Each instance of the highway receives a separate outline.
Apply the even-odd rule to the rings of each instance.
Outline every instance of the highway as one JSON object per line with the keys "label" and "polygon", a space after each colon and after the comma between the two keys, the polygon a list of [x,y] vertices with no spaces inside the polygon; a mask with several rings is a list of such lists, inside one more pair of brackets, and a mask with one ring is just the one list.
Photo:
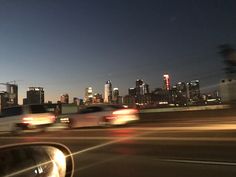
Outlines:
{"label": "highway", "polygon": [[31,132],[25,133],[19,136],[15,136],[5,133],[0,134],[0,145],[7,144],[29,142],[55,142],[64,144],[70,148],[74,156],[75,164],[75,177],[103,177],[107,176],[122,177],[180,177],[236,177],[236,125],[227,117],[227,122],[215,123],[204,121],[204,123],[192,123],[188,121],[179,123],[175,122],[167,123],[142,123],[134,125],[108,128],[84,128],[68,130],[59,127],[55,127],[43,133],[35,132]]}

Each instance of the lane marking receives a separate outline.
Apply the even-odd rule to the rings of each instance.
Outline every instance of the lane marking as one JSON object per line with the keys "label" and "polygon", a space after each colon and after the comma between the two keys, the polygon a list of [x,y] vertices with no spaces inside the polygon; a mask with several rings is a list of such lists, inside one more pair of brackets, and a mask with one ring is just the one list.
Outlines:
{"label": "lane marking", "polygon": [[[189,126],[169,127],[130,127],[113,128],[101,129],[98,128],[94,129],[70,129],[56,128],[52,128],[51,131],[62,130],[69,132],[92,132],[97,131],[95,132],[101,131],[105,131],[122,130],[126,129],[129,130],[138,130],[144,131],[142,130],[151,131],[177,131],[181,130],[186,131],[200,131],[207,130],[205,131],[220,130],[236,130],[236,122],[232,123],[224,123],[220,124],[216,123],[214,124],[210,124],[198,126]],[[161,124],[158,125],[161,126]]]}
{"label": "lane marking", "polygon": [[8,137],[0,137],[0,140],[8,140],[6,139],[13,140],[22,140],[26,139],[43,140],[121,140],[123,141],[127,139],[145,141],[159,141],[157,140],[166,141],[212,141],[210,142],[219,141],[231,141],[236,142],[236,138],[232,137],[220,137],[222,138],[216,137],[142,137],[138,136],[132,137],[134,136],[116,137],[39,137],[33,136],[15,137],[10,136]]}
{"label": "lane marking", "polygon": [[161,159],[159,160],[169,162],[184,163],[194,164],[209,165],[216,165],[231,166],[236,166],[236,163],[232,162],[215,161],[208,161],[196,160],[192,160],[176,159]]}
{"label": "lane marking", "polygon": [[147,135],[152,133],[154,132],[147,132],[143,133],[132,136],[119,138],[115,140],[110,141],[97,145],[81,150],[76,152],[72,153],[73,156],[88,152],[89,151],[91,151],[97,149],[102,148],[106,146],[108,146],[114,144],[120,143],[120,142],[132,139],[136,137],[141,137],[139,136]]}
{"label": "lane marking", "polygon": [[204,131],[221,130],[236,130],[236,122],[233,124],[224,124],[226,123],[220,124],[210,124],[199,126],[190,126],[182,127],[184,126],[176,127],[141,127],[131,128],[129,129],[141,130],[145,130],[162,131],[193,131]]}

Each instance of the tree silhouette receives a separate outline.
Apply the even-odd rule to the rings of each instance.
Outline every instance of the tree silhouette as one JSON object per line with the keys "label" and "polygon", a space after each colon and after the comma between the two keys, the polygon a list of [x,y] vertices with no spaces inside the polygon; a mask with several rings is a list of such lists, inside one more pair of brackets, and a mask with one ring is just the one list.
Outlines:
{"label": "tree silhouette", "polygon": [[228,77],[231,78],[236,76],[236,51],[231,45],[227,44],[224,44],[219,46],[219,51],[220,49],[219,53],[224,59],[225,65],[226,63],[225,71]]}

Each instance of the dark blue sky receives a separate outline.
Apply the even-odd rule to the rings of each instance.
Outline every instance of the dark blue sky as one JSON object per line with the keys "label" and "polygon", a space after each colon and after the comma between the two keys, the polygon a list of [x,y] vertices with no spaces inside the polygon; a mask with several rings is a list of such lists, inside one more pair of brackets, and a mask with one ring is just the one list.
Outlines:
{"label": "dark blue sky", "polygon": [[162,86],[162,76],[165,72],[170,74],[172,84],[181,81],[188,81],[192,79],[200,79],[202,87],[209,88],[217,84],[223,76],[223,67],[222,60],[218,54],[218,45],[225,43],[236,44],[236,0],[213,0],[209,1],[185,0],[180,1],[170,0],[120,0],[108,1],[74,0],[0,0],[0,82],[19,80],[20,101],[25,96],[25,92],[28,86],[44,86],[46,93],[46,100],[56,101],[62,93],[69,93],[71,97],[83,97],[85,87],[92,86],[95,92],[103,93],[105,81],[111,79],[114,87],[119,87],[123,95],[127,93],[127,88],[133,86],[136,78],[142,78],[153,88]]}

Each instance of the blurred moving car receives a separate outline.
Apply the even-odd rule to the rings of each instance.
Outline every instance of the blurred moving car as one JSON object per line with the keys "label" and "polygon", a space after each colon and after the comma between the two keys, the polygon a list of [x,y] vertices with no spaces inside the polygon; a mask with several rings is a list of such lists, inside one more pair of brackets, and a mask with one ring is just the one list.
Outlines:
{"label": "blurred moving car", "polygon": [[80,110],[78,113],[69,115],[68,118],[62,118],[64,119],[60,121],[68,124],[69,128],[83,127],[100,126],[122,125],[129,123],[134,122],[139,120],[138,111],[137,109],[131,109],[122,107],[124,106],[112,105],[106,105],[100,104],[102,105],[94,105],[88,106]]}
{"label": "blurred moving car", "polygon": [[47,127],[51,126],[55,121],[55,117],[52,113],[48,113],[43,105],[26,105],[24,106],[20,106],[7,108],[2,110],[2,113],[0,117],[0,130],[3,131],[9,131],[14,133],[18,133],[23,130],[30,129],[35,129],[40,128],[43,130]]}

